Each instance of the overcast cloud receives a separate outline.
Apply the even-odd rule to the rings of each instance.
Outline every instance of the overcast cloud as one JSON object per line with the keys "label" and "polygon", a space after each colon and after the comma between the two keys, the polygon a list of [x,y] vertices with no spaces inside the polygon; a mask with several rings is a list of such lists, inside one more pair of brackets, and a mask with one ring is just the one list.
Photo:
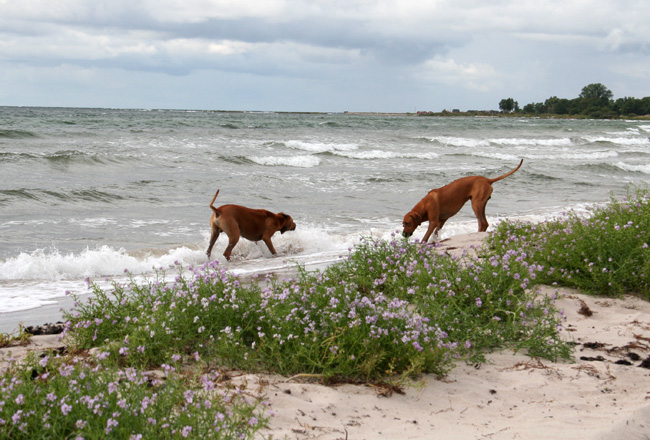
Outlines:
{"label": "overcast cloud", "polygon": [[303,111],[347,111],[409,112],[417,110],[470,109],[497,109],[500,99],[512,97],[522,105],[552,97],[577,98],[583,86],[596,82],[604,83],[617,97],[650,95],[650,1],[572,0],[553,1],[535,0],[165,0],[0,0],[0,105]]}

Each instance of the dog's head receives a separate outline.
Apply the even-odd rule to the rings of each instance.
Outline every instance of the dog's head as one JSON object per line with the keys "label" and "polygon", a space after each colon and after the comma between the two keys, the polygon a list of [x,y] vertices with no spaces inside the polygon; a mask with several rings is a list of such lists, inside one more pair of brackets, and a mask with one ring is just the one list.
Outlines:
{"label": "dog's head", "polygon": [[415,212],[411,211],[404,216],[403,223],[403,230],[402,235],[407,238],[410,237],[417,228],[422,222],[421,216]]}
{"label": "dog's head", "polygon": [[277,215],[280,217],[281,222],[281,226],[280,230],[281,234],[284,234],[284,232],[289,231],[293,231],[297,228],[291,216],[281,212]]}

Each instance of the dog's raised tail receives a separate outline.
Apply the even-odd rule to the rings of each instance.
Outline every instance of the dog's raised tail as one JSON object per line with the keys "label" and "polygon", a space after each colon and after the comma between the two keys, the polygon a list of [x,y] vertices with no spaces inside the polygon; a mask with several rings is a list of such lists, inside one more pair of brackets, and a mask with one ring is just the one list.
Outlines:
{"label": "dog's raised tail", "polygon": [[520,164],[514,169],[503,175],[492,179],[488,179],[490,183],[491,184],[498,181],[503,179],[511,175],[517,171],[522,165],[523,163],[523,159],[521,159]]}
{"label": "dog's raised tail", "polygon": [[216,215],[219,215],[219,213],[215,207],[213,205],[218,195],[220,190],[218,189],[213,198],[210,204],[210,208],[213,210]]}

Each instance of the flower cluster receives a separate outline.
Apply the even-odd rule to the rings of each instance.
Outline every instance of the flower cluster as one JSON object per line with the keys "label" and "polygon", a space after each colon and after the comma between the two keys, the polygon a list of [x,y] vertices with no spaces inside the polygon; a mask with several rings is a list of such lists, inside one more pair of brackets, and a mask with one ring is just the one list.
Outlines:
{"label": "flower cluster", "polygon": [[15,365],[0,377],[0,437],[15,439],[50,438],[122,438],[126,439],[179,438],[247,438],[263,427],[266,421],[253,404],[245,401],[239,392],[220,393],[215,390],[216,374],[204,374],[195,381],[189,381],[170,366],[163,381],[134,368],[117,369],[103,364],[96,359],[89,362],[80,358],[56,357],[44,357],[38,362],[33,355],[22,368]]}
{"label": "flower cluster", "polygon": [[502,222],[491,237],[496,252],[501,253],[514,249],[527,253],[527,261],[546,267],[540,274],[540,282],[559,284],[577,288],[586,292],[617,296],[627,292],[635,292],[650,300],[650,205],[647,190],[637,189],[621,201],[612,198],[608,204],[597,206],[587,215],[579,215],[571,211],[558,220],[535,225],[515,222]]}

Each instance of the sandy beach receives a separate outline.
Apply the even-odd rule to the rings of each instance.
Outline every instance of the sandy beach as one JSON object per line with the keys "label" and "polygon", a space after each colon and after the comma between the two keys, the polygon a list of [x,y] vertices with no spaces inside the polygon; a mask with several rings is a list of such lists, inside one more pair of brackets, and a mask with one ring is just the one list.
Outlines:
{"label": "sandy beach", "polygon": [[[461,362],[443,379],[425,375],[401,392],[364,385],[323,386],[305,377],[290,378],[232,371],[229,384],[244,386],[249,395],[266,399],[274,413],[268,428],[259,434],[258,438],[321,439],[606,439],[650,439],[650,304],[632,296],[616,299],[588,296],[572,290],[560,289],[557,305],[566,315],[564,338],[575,342],[573,362],[553,362],[507,351],[491,353],[486,364],[471,365]],[[54,335],[33,337],[30,346],[0,349],[0,369],[5,368],[8,357],[19,359],[29,350],[43,350],[59,347],[65,344]],[[485,234],[469,234],[451,238],[442,243],[443,251],[460,252],[480,244]],[[555,288],[541,286],[539,294],[552,294]]]}

